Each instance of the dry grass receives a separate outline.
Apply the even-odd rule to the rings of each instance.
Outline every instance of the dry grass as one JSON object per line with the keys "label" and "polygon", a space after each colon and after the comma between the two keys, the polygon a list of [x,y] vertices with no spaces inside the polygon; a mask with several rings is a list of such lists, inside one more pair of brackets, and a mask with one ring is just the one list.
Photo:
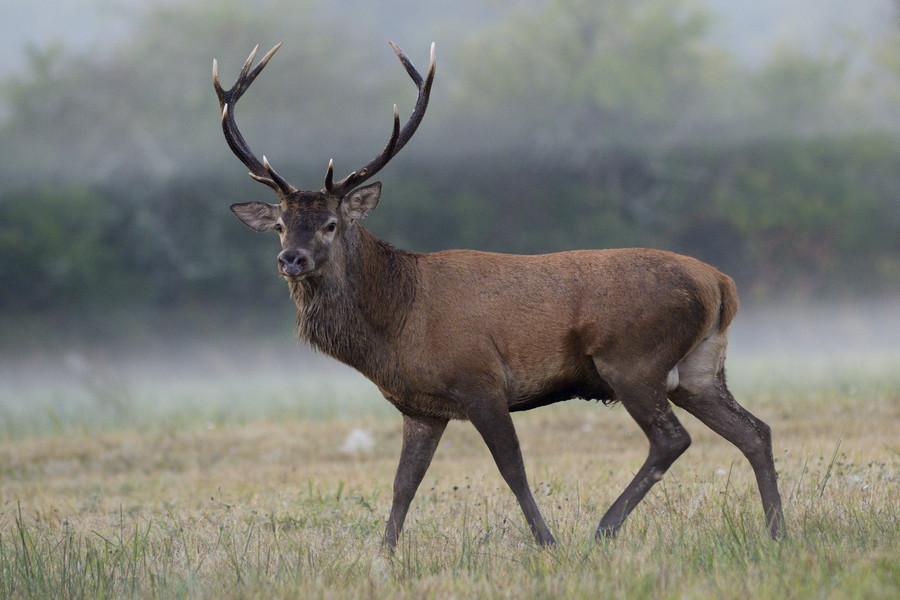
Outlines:
{"label": "dry grass", "polygon": [[[339,419],[268,418],[221,424],[117,428],[12,439],[0,443],[0,597],[189,597],[204,598],[385,597],[852,598],[896,598],[900,594],[900,388],[892,380],[851,390],[832,384],[825,390],[778,394],[763,390],[741,400],[772,426],[790,537],[776,544],[765,537],[760,504],[749,466],[737,451],[683,412],[679,413],[695,442],[630,518],[617,541],[599,546],[591,538],[598,519],[645,458],[646,441],[621,408],[571,402],[515,416],[532,486],[560,545],[552,550],[535,549],[521,513],[471,425],[453,422],[413,505],[396,558],[380,555],[378,544],[390,502],[390,485],[399,448],[400,419],[375,416]],[[347,454],[339,448],[353,429],[365,429],[375,440],[371,450]]]}

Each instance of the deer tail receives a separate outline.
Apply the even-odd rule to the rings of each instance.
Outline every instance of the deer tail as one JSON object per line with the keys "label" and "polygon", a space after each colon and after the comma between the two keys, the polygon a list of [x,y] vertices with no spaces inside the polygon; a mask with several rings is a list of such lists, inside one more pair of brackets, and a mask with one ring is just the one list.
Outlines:
{"label": "deer tail", "polygon": [[719,332],[722,333],[727,329],[738,311],[739,304],[736,286],[733,279],[721,273],[719,284],[720,294],[720,305]]}

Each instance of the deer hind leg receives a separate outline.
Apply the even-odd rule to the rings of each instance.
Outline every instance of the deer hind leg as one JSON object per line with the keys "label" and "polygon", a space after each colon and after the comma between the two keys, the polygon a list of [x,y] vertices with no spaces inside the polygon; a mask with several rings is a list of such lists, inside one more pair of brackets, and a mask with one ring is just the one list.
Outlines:
{"label": "deer hind leg", "polygon": [[[650,446],[647,458],[633,479],[604,515],[599,523],[596,533],[598,539],[614,537],[629,514],[681,454],[687,449],[691,442],[690,436],[672,411],[666,398],[663,381],[656,387],[632,384],[612,384],[617,396],[630,414],[647,436]],[[604,371],[598,364],[598,370]],[[644,378],[632,378],[639,381]]]}
{"label": "deer hind leg", "polygon": [[394,482],[392,507],[382,542],[383,546],[390,552],[394,551],[411,502],[429,466],[448,421],[445,419],[403,416],[403,438],[400,458]]}
{"label": "deer hind leg", "polygon": [[738,448],[750,462],[756,478],[768,527],[773,538],[778,538],[784,526],[784,520],[772,449],[770,427],[740,405],[727,388],[724,369],[725,335],[716,334],[705,340],[683,360],[679,367],[680,380],[678,387],[670,392],[672,402],[690,413]]}

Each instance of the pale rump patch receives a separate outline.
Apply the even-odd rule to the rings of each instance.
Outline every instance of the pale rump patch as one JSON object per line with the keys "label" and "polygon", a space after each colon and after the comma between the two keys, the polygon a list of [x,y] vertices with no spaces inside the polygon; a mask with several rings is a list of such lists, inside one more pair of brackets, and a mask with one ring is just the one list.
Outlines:
{"label": "pale rump patch", "polygon": [[[698,344],[669,374],[667,378],[667,387],[670,391],[680,386],[696,392],[715,384],[717,375],[724,367],[727,343],[727,332],[714,333]],[[671,386],[674,372],[675,386]]]}
{"label": "pale rump patch", "polygon": [[671,391],[675,389],[679,386],[679,372],[677,364],[668,374],[666,380],[666,387],[667,391]]}

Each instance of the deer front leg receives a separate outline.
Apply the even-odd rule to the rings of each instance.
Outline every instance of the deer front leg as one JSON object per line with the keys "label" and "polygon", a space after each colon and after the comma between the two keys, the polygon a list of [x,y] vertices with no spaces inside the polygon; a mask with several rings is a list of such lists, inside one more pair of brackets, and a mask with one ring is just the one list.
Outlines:
{"label": "deer front leg", "polygon": [[393,554],[411,502],[429,466],[448,421],[444,419],[423,417],[414,417],[403,415],[403,438],[400,458],[394,482],[392,507],[381,545]]}
{"label": "deer front leg", "polygon": [[469,419],[481,435],[489,449],[502,476],[516,497],[537,543],[542,546],[550,546],[556,543],[538,508],[528,484],[519,442],[510,413],[505,405],[501,407],[488,404],[475,403],[466,407]]}

